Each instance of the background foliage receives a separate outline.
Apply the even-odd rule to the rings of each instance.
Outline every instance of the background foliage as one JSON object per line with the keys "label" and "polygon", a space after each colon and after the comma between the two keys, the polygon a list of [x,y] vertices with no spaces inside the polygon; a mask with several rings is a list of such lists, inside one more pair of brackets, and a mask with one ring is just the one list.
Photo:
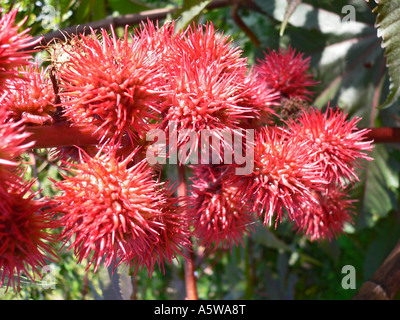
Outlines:
{"label": "background foliage", "polygon": [[[399,1],[380,1],[380,5],[360,0],[346,1],[315,1],[257,0],[252,2],[259,10],[241,6],[237,13],[259,42],[259,46],[238,23],[232,12],[232,5],[210,10],[204,10],[209,1],[156,0],[60,0],[16,1],[6,0],[1,3],[7,9],[19,7],[19,20],[28,15],[26,26],[30,27],[32,35],[44,34],[55,30],[116,16],[160,8],[180,7],[169,19],[181,17],[177,22],[182,28],[193,19],[203,22],[210,20],[221,31],[232,36],[236,45],[240,45],[251,66],[269,49],[294,47],[311,58],[312,73],[319,82],[316,91],[314,105],[323,109],[330,103],[345,109],[352,116],[362,116],[361,127],[397,126],[400,120],[398,94],[398,58],[394,56],[398,45],[395,35],[398,31]],[[254,225],[254,232],[243,240],[243,246],[233,247],[231,251],[205,252],[198,248],[196,254],[199,298],[207,299],[350,299],[357,290],[342,288],[342,266],[352,265],[356,268],[357,288],[372,275],[393,247],[400,235],[399,212],[399,186],[400,152],[398,146],[389,144],[376,144],[372,156],[375,160],[366,165],[366,170],[359,171],[361,179],[352,191],[352,198],[357,199],[355,223],[347,227],[345,234],[332,241],[312,242],[293,231],[289,225],[283,224],[269,230],[259,225]],[[60,248],[62,254],[58,262],[49,264],[54,276],[51,288],[45,289],[40,282],[33,284],[27,280],[19,293],[0,291],[0,299],[184,299],[183,264],[166,265],[165,274],[157,270],[150,280],[145,272],[133,277],[125,266],[113,274],[104,268],[94,275],[91,269],[85,271],[85,264],[77,265],[73,253]],[[26,160],[29,164],[26,176],[38,178],[37,188],[50,197],[54,192],[48,178],[60,179],[59,164],[51,161],[45,150],[38,150],[35,154],[27,155]],[[355,9],[355,21],[348,21],[349,6]],[[288,2],[292,4],[293,12],[287,11]],[[174,176],[174,170],[170,167],[169,175]],[[383,51],[381,35],[385,35]],[[282,28],[282,21],[288,24]]]}

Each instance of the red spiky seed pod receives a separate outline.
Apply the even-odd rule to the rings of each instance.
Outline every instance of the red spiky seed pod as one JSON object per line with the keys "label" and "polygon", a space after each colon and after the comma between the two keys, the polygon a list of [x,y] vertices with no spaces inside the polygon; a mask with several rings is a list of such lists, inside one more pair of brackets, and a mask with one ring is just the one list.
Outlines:
{"label": "red spiky seed pod", "polygon": [[93,123],[99,126],[104,132],[104,137],[111,132],[113,141],[118,141],[123,135],[127,135],[134,141],[143,137],[149,129],[149,121],[156,118],[159,112],[158,106],[159,98],[157,90],[161,73],[153,55],[149,54],[145,42],[136,37],[129,41],[127,29],[123,38],[117,38],[113,31],[111,36],[103,29],[100,36],[93,31],[89,36],[82,35],[73,37],[71,41],[73,45],[64,47],[69,58],[59,66],[57,74],[60,81],[60,96],[63,100],[62,104],[65,108],[65,116],[73,123]]}
{"label": "red spiky seed pod", "polygon": [[145,160],[131,166],[132,154],[122,161],[115,157],[115,150],[104,154],[100,153],[94,157],[90,157],[82,153],[82,158],[80,163],[69,169],[74,175],[54,184],[63,194],[55,199],[61,204],[55,210],[61,213],[60,222],[64,227],[62,235],[66,241],[70,240],[80,263],[84,259],[89,259],[89,266],[94,263],[94,271],[98,268],[103,258],[105,266],[116,265],[116,260],[129,264],[131,260],[140,268],[147,267],[150,275],[156,263],[162,266],[164,260],[169,261],[180,254],[179,249],[186,245],[184,232],[185,220],[177,214],[168,213],[164,193],[159,192],[160,183],[154,180],[153,172]]}
{"label": "red spiky seed pod", "polygon": [[56,112],[55,101],[55,94],[49,77],[48,76],[48,68],[41,68],[37,65],[24,67],[20,71],[24,76],[24,78],[15,79],[11,82],[10,87],[4,100],[4,103],[9,112],[9,117],[16,121],[22,120],[26,123],[33,124],[37,124],[41,125],[45,123],[53,123],[54,121],[52,115]]}
{"label": "red spiky seed pod", "polygon": [[190,234],[188,226],[188,217],[186,213],[186,205],[183,204],[180,198],[174,196],[175,188],[171,185],[160,185],[156,193],[162,194],[162,200],[159,204],[159,208],[162,214],[159,217],[160,226],[157,230],[159,233],[158,242],[149,250],[138,255],[133,249],[132,251],[131,264],[135,266],[137,271],[142,266],[146,266],[148,270],[148,274],[151,275],[154,268],[154,262],[156,261],[160,270],[164,272],[164,263],[172,263],[173,260],[179,261],[178,259],[181,254],[184,258],[188,258],[184,254],[184,248],[189,248],[191,245],[189,238]]}
{"label": "red spiky seed pod", "polygon": [[373,160],[366,154],[373,149],[372,141],[367,141],[365,138],[369,130],[365,129],[358,130],[356,124],[361,120],[358,116],[351,119],[347,119],[347,114],[338,108],[335,112],[332,108],[328,108],[325,112],[312,108],[307,112],[303,112],[297,120],[290,121],[289,128],[294,138],[304,143],[304,147],[314,151],[312,160],[320,162],[323,167],[323,178],[329,182],[339,183],[343,188],[348,181],[353,182],[359,180],[356,171],[356,167],[362,167],[362,160]]}
{"label": "red spiky seed pod", "polygon": [[291,139],[290,135],[284,128],[276,127],[263,127],[256,135],[255,139],[254,162],[254,169],[251,174],[244,176],[238,176],[233,178],[243,199],[251,202],[251,210],[261,217],[264,216],[264,225],[271,224],[273,217],[276,217],[276,223],[281,222],[287,211],[289,218],[306,203],[312,203],[316,201],[310,192],[311,188],[321,188],[326,182],[321,176],[321,166],[316,162],[309,161],[312,155],[312,151],[304,147],[304,143],[300,143],[294,139]]}
{"label": "red spiky seed pod", "polygon": [[56,240],[45,230],[53,226],[50,217],[42,211],[48,203],[44,200],[34,200],[35,194],[31,192],[33,182],[25,182],[19,177],[18,170],[19,157],[29,148],[33,146],[34,142],[25,142],[29,135],[24,129],[22,121],[14,122],[9,120],[9,115],[4,104],[0,102],[0,221],[0,285],[6,283],[7,288],[11,285],[14,289],[19,288],[20,277],[22,273],[34,280],[36,275],[40,275],[40,268],[45,262],[45,256],[54,256],[53,250],[48,243]]}
{"label": "red spiky seed pod", "polygon": [[26,142],[26,140],[30,134],[24,130],[23,123],[22,121],[14,122],[10,121],[8,112],[1,100],[0,102],[0,176],[0,181],[3,183],[8,180],[9,176],[11,175],[18,163],[18,159],[26,150],[34,145],[34,142]]}
{"label": "red spiky seed pod", "polygon": [[313,191],[313,196],[317,199],[317,203],[303,206],[302,210],[296,213],[293,220],[295,227],[299,233],[301,232],[308,236],[311,241],[322,240],[326,239],[330,241],[340,235],[343,231],[345,224],[347,223],[351,224],[354,213],[354,208],[353,204],[355,200],[350,199],[347,193],[342,190],[336,184],[332,184],[323,191]]}
{"label": "red spiky seed pod", "polygon": [[[205,129],[216,140],[224,143],[223,131],[231,131],[240,127],[243,121],[258,115],[258,109],[253,108],[249,101],[243,101],[254,99],[251,94],[246,96],[246,85],[248,84],[246,59],[241,57],[239,48],[231,46],[229,38],[217,33],[211,23],[206,26],[200,26],[187,29],[184,37],[175,43],[174,49],[175,59],[167,68],[168,79],[165,91],[162,95],[164,100],[162,110],[163,120],[159,127],[177,135],[177,149],[190,142],[191,153],[202,149],[200,134]],[[190,136],[191,141],[187,142]]]}
{"label": "red spiky seed pod", "polygon": [[18,31],[20,27],[24,24],[28,17],[25,17],[20,23],[15,23],[17,12],[17,10],[13,10],[7,13],[0,7],[0,85],[0,95],[8,86],[7,81],[18,77],[19,73],[17,68],[30,63],[28,60],[32,58],[31,54],[33,50],[23,50],[39,42],[41,38],[35,40],[27,33],[31,30],[28,28],[21,32]]}
{"label": "red spiky seed pod", "polygon": [[205,65],[218,64],[221,74],[234,74],[237,76],[245,77],[247,70],[247,59],[242,56],[242,51],[239,47],[234,45],[231,37],[227,36],[215,29],[211,21],[205,25],[197,25],[189,26],[184,32],[185,34],[184,41],[178,42],[179,49],[178,54],[188,56],[189,59],[195,63],[198,62]]}
{"label": "red spiky seed pod", "polygon": [[201,245],[207,247],[213,246],[216,248],[221,246],[229,248],[242,242],[244,236],[250,232],[253,221],[253,217],[249,212],[249,208],[243,200],[238,196],[237,188],[226,183],[227,175],[233,174],[231,168],[227,167],[205,166],[198,166],[194,168],[192,189],[188,201],[190,204],[189,215],[191,223],[194,228],[193,234],[198,238]]}
{"label": "red spiky seed pod", "polygon": [[[157,22],[155,25],[153,22],[148,20],[146,23],[142,23],[139,28],[135,30],[135,36],[143,41],[148,50],[149,54],[157,56],[157,63],[163,67],[161,72],[165,72],[165,71],[171,63],[175,63],[176,55],[176,44],[181,42],[184,35],[183,33],[175,33],[175,22],[173,21],[164,25],[160,27]],[[168,81],[168,75],[169,74],[165,73],[166,81]]]}
{"label": "red spiky seed pod", "polygon": [[56,256],[54,250],[51,245],[57,239],[48,231],[54,227],[54,223],[45,211],[47,204],[46,200],[34,200],[35,194],[31,192],[32,182],[27,183],[15,177],[14,181],[6,185],[0,185],[0,195],[0,276],[0,286],[4,284],[8,287],[12,286],[14,290],[19,289],[21,275],[27,276],[34,282],[36,277],[41,275],[41,268],[46,264],[46,260],[53,261]]}
{"label": "red spiky seed pod", "polygon": [[279,105],[280,93],[271,89],[266,89],[264,84],[259,79],[256,73],[250,70],[244,81],[241,90],[244,91],[240,95],[240,105],[245,107],[249,110],[249,114],[245,120],[241,120],[240,127],[247,129],[257,129],[265,125],[272,123],[273,118],[276,114],[275,108]]}
{"label": "red spiky seed pod", "polygon": [[270,50],[265,55],[263,59],[258,59],[255,69],[259,76],[260,81],[264,82],[267,88],[276,90],[281,93],[282,98],[287,98],[300,97],[305,100],[311,100],[312,93],[308,88],[316,85],[318,83],[312,79],[312,75],[308,73],[310,62],[310,57],[303,59],[303,53],[295,52],[297,51],[289,46],[288,50],[279,49],[279,51]]}

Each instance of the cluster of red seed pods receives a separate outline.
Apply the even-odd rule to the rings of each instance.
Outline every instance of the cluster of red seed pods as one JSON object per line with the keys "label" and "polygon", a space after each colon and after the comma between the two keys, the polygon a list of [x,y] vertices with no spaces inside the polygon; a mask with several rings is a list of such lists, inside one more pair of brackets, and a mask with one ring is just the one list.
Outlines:
{"label": "cluster of red seed pods", "polygon": [[[164,264],[185,255],[185,250],[191,248],[190,236],[195,236],[201,245],[215,248],[237,244],[250,232],[253,221],[260,219],[267,225],[288,220],[312,239],[331,238],[341,232],[345,222],[350,222],[352,203],[346,196],[346,188],[358,178],[354,168],[364,160],[371,160],[364,152],[372,150],[371,142],[364,140],[367,130],[358,130],[356,124],[359,119],[347,120],[344,111],[322,111],[306,107],[312,96],[310,89],[316,83],[308,72],[310,62],[293,49],[269,52],[250,70],[246,59],[228,36],[216,31],[212,23],[175,31],[173,23],[161,28],[149,21],[131,34],[127,28],[122,38],[103,30],[72,36],[64,43],[56,43],[47,48],[52,54],[51,67],[43,68],[30,61],[31,54],[19,51],[32,44],[27,30],[21,33],[17,31],[22,24],[15,24],[16,10],[2,15],[0,26],[0,131],[0,283],[12,284],[13,274],[32,273],[32,280],[46,257],[55,255],[53,245],[57,240],[70,244],[80,262],[86,258],[96,271],[103,261],[106,267],[126,263],[135,267],[136,272],[146,267],[150,276],[156,264],[162,269]],[[149,165],[145,152],[153,145],[146,137],[152,129],[177,136],[176,141],[167,141],[167,154],[190,143],[190,153],[200,153],[209,147],[221,160],[230,143],[224,141],[225,133],[240,134],[244,130],[251,130],[255,140],[245,146],[251,148],[253,171],[243,175],[235,174],[238,164],[225,162],[193,165],[189,192],[182,198],[177,197],[171,184],[160,179],[162,166]],[[89,126],[99,139],[95,146],[54,146],[68,173],[61,181],[52,181],[61,194],[51,199],[36,199],[37,194],[30,192],[32,182],[24,182],[16,162],[23,152],[34,147],[25,128],[61,124],[68,127]],[[204,130],[210,134],[209,139],[221,143],[211,147],[199,138]],[[62,229],[60,238],[55,239],[51,229]]]}

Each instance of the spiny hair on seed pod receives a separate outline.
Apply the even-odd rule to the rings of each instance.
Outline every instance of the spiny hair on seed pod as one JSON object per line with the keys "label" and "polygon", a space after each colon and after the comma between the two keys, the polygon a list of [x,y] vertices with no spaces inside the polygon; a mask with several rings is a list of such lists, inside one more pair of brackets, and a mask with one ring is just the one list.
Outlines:
{"label": "spiny hair on seed pod", "polygon": [[121,161],[114,152],[100,153],[94,157],[90,157],[82,153],[81,162],[68,169],[74,175],[54,184],[63,193],[55,199],[60,204],[55,210],[60,213],[60,222],[64,227],[62,237],[67,243],[70,239],[79,263],[84,259],[89,259],[89,266],[93,264],[95,272],[104,259],[104,266],[116,265],[123,263],[136,265],[136,270],[146,267],[151,275],[157,262],[161,267],[165,261],[169,261],[181,254],[180,249],[187,245],[185,226],[186,222],[182,216],[173,211],[164,193],[159,191],[163,184],[154,178],[153,169],[149,167],[146,160],[132,165],[131,161],[135,155],[134,152]]}
{"label": "spiny hair on seed pod", "polygon": [[10,120],[9,113],[2,102],[4,98],[4,96],[0,98],[0,137],[1,135],[0,144],[0,180],[7,180],[10,173],[18,165],[18,159],[26,150],[34,145],[35,141],[26,142],[26,139],[31,135],[24,130],[23,121],[19,121],[15,122]]}
{"label": "spiny hair on seed pod", "polygon": [[23,20],[18,23],[15,22],[16,16],[18,12],[16,9],[6,13],[4,9],[0,7],[0,95],[9,87],[9,81],[19,77],[18,67],[30,64],[31,54],[36,50],[23,50],[36,44],[41,41],[41,37],[35,40],[27,33],[31,30],[27,28],[20,33],[19,30],[29,17],[26,16]]}
{"label": "spiny hair on seed pod", "polygon": [[277,116],[276,110],[279,105],[280,97],[280,93],[272,89],[266,89],[264,84],[259,79],[256,73],[251,69],[242,83],[238,83],[239,90],[243,91],[240,95],[240,100],[239,104],[247,109],[248,113],[247,118],[240,121],[240,128],[256,129],[266,125],[271,125],[273,121],[273,117]]}
{"label": "spiny hair on seed pod", "polygon": [[312,156],[314,160],[320,162],[323,167],[323,176],[329,183],[333,182],[338,183],[344,188],[349,181],[351,183],[359,179],[355,169],[362,166],[364,160],[369,161],[373,159],[366,154],[373,149],[372,141],[366,140],[366,134],[370,131],[367,129],[357,129],[357,123],[361,120],[358,116],[351,119],[347,119],[348,116],[346,112],[338,108],[334,110],[328,106],[328,109],[324,112],[315,108],[310,108],[309,111],[302,113],[297,120],[291,120],[288,127],[294,139],[304,143],[304,147],[315,151]]}
{"label": "spiny hair on seed pod", "polygon": [[319,201],[315,204],[309,205],[304,205],[302,210],[297,211],[293,219],[294,227],[298,233],[302,232],[312,241],[331,240],[342,233],[346,224],[351,224],[353,223],[352,219],[355,214],[353,204],[355,200],[349,199],[349,195],[336,184],[332,183],[323,191],[313,191],[313,195]]}
{"label": "spiny hair on seed pod", "polygon": [[47,261],[55,261],[56,257],[55,251],[51,244],[56,241],[55,236],[47,231],[54,227],[54,222],[51,217],[47,212],[48,201],[46,199],[34,200],[38,193],[33,193],[31,190],[34,181],[28,182],[23,181],[19,176],[13,176],[13,179],[9,178],[7,182],[1,181],[0,186],[0,285],[1,287],[4,283],[7,288],[11,286],[16,290],[19,290],[21,277],[26,276],[34,282],[36,277],[41,275],[41,267],[45,266]]}
{"label": "spiny hair on seed pod", "polygon": [[132,36],[129,42],[127,29],[123,38],[117,38],[113,30],[111,30],[111,37],[103,28],[99,39],[96,32],[92,30],[90,35],[74,36],[74,46],[67,51],[71,58],[59,67],[57,74],[60,84],[60,95],[65,111],[65,116],[73,123],[93,123],[99,126],[99,130],[104,130],[104,143],[107,135],[111,134],[111,142],[118,141],[123,135],[127,135],[134,141],[142,138],[148,131],[150,122],[157,119],[160,113],[159,107],[160,99],[158,92],[162,82],[161,66],[157,63],[155,55],[149,54],[144,41],[137,37]]}
{"label": "spiny hair on seed pod", "polygon": [[243,87],[245,82],[240,82],[235,73],[223,74],[221,66],[216,62],[210,65],[193,63],[188,56],[181,58],[180,64],[171,66],[169,84],[169,89],[162,94],[164,100],[163,109],[164,119],[160,124],[160,128],[177,136],[176,146],[177,150],[189,145],[192,150],[202,150],[201,139],[201,134],[210,134],[212,138],[221,143],[225,143],[224,132],[230,132],[241,127],[242,121],[247,120],[259,112],[249,105],[241,105],[242,97],[246,93]]}
{"label": "spiny hair on seed pod", "polygon": [[26,123],[35,124],[53,123],[54,121],[52,115],[56,112],[55,100],[55,96],[51,81],[48,75],[48,68],[39,67],[36,63],[35,65],[30,65],[19,69],[20,72],[24,77],[19,78],[12,81],[3,102],[6,108],[9,112],[9,117],[16,121],[22,120]]}
{"label": "spiny hair on seed pod", "polygon": [[184,55],[189,57],[190,61],[206,65],[210,65],[216,63],[218,64],[222,74],[230,74],[234,73],[238,76],[245,77],[247,70],[247,59],[242,55],[243,51],[237,46],[233,44],[233,40],[230,36],[225,36],[222,31],[218,31],[210,21],[206,25],[198,24],[189,25],[187,29],[183,31],[184,35],[184,41],[179,42],[178,55]]}
{"label": "spiny hair on seed pod", "polygon": [[[134,30],[135,36],[145,43],[148,53],[157,57],[157,63],[161,65],[162,69],[166,70],[171,63],[175,63],[176,55],[176,47],[179,42],[183,41],[184,33],[179,32],[175,33],[175,21],[169,22],[160,27],[158,21],[154,23],[153,21],[147,20],[146,22],[142,22],[138,28]],[[164,76],[168,78],[168,74],[165,72]]]}
{"label": "spiny hair on seed pod", "polygon": [[159,234],[158,242],[146,252],[142,254],[136,254],[133,250],[130,264],[134,267],[134,274],[146,266],[148,272],[148,276],[151,277],[156,263],[161,272],[165,273],[165,263],[172,263],[174,259],[178,263],[180,262],[179,257],[186,259],[188,258],[185,254],[185,249],[189,249],[191,245],[190,238],[191,234],[189,228],[189,224],[188,217],[186,213],[187,204],[183,202],[181,198],[175,196],[177,185],[169,183],[161,184],[157,187],[157,192],[162,194],[162,203],[159,203],[160,212],[162,213],[159,217],[160,226],[158,230]]}
{"label": "spiny hair on seed pod", "polygon": [[289,220],[304,203],[314,203],[316,201],[311,192],[311,188],[321,188],[327,183],[321,176],[321,167],[318,162],[314,162],[310,161],[313,151],[303,146],[305,144],[291,138],[290,134],[285,128],[273,126],[263,128],[257,132],[255,139],[254,162],[254,171],[248,175],[233,177],[234,183],[238,187],[239,193],[245,201],[250,201],[252,211],[261,217],[264,216],[264,225],[270,225],[274,216],[276,219],[276,223],[281,222],[287,212]]}
{"label": "spiny hair on seed pod", "polygon": [[193,233],[199,241],[200,245],[210,248],[232,248],[233,245],[243,244],[243,239],[245,235],[250,233],[254,220],[245,201],[239,197],[235,186],[229,184],[228,176],[232,174],[233,167],[225,166],[202,165],[193,167],[193,172],[191,193],[188,197],[190,222],[194,229]]}
{"label": "spiny hair on seed pod", "polygon": [[286,50],[279,49],[279,51],[269,50],[265,55],[263,59],[258,59],[255,68],[259,76],[260,81],[264,82],[267,88],[274,89],[280,93],[282,97],[290,98],[299,97],[310,102],[312,93],[308,88],[316,85],[317,83],[308,72],[310,65],[310,58],[303,58],[303,53],[296,52],[296,50],[290,47]]}

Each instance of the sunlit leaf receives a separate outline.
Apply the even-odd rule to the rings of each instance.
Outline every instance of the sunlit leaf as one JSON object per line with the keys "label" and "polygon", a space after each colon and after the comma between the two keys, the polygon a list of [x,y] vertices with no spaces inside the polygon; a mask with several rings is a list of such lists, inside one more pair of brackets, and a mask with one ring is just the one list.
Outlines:
{"label": "sunlit leaf", "polygon": [[176,30],[184,29],[186,27],[200,15],[206,7],[211,1],[211,0],[202,1],[194,0],[196,1],[190,0],[188,1],[184,1],[184,3],[181,9],[176,11],[174,14],[174,19],[178,19],[176,23]]}
{"label": "sunlit leaf", "polygon": [[393,157],[388,151],[388,147],[382,144],[376,144],[374,150],[370,155],[375,159],[367,163],[365,169],[360,170],[360,181],[351,192],[356,199],[361,199],[357,206],[357,211],[359,215],[356,221],[356,228],[370,227],[374,226],[382,217],[386,217],[391,210],[395,210],[397,207],[396,199],[399,186],[400,162]]}
{"label": "sunlit leaf", "polygon": [[285,13],[281,26],[280,32],[280,36],[284,35],[283,34],[290,17],[299,5],[301,4],[302,0],[288,0],[288,3],[286,8]]}
{"label": "sunlit leaf", "polygon": [[[349,112],[351,116],[361,116],[360,126],[369,126],[373,125],[378,115],[377,109],[380,104],[386,100],[386,83],[387,72],[380,42],[373,24],[374,16],[371,11],[367,20],[368,7],[363,1],[352,1],[357,3],[357,10],[363,9],[362,19],[351,20],[345,19],[339,6],[337,12],[329,11],[303,2],[299,4],[288,20],[288,25],[285,30],[284,41],[311,58],[311,70],[319,84],[315,89],[315,98],[313,103],[320,108],[325,108],[328,104],[337,105]],[[266,14],[279,21],[283,21],[287,4],[286,0],[265,1],[259,0],[257,2]]]}
{"label": "sunlit leaf", "polygon": [[378,35],[383,41],[382,46],[385,50],[386,63],[388,68],[391,81],[390,93],[385,103],[380,107],[385,107],[389,105],[400,97],[400,58],[399,60],[400,52],[400,40],[399,36],[400,24],[400,0],[384,0],[379,2],[378,5],[374,10],[377,15],[376,24]]}

